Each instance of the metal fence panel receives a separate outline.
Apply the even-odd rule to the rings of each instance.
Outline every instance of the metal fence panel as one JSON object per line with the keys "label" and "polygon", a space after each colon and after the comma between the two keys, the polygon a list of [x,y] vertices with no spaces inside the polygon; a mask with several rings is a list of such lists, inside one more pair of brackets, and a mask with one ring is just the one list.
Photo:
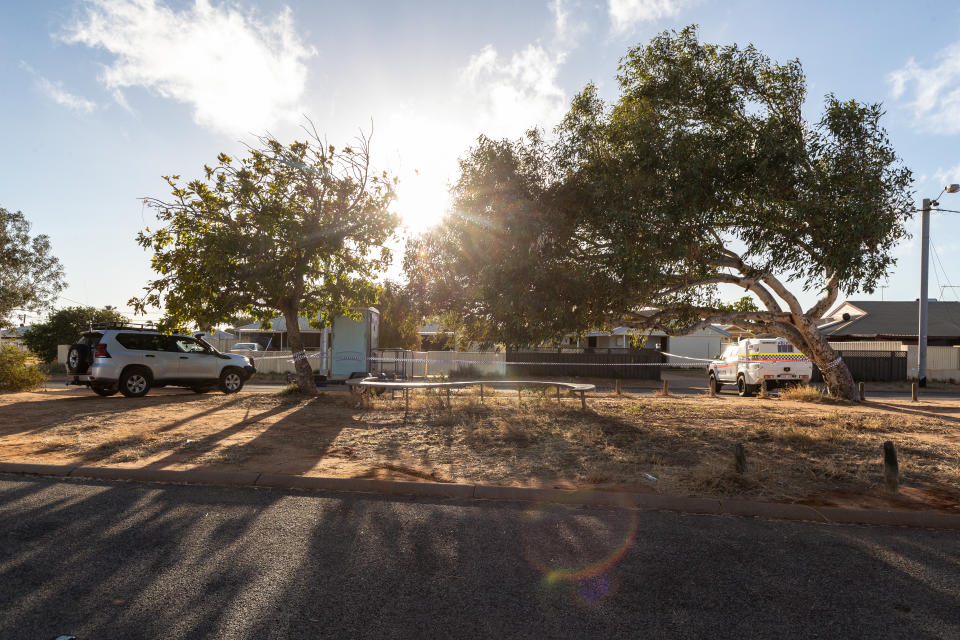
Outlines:
{"label": "metal fence panel", "polygon": [[[886,381],[901,381],[907,379],[907,351],[846,350],[841,349],[836,351],[843,359],[855,380],[859,382]],[[815,364],[813,367],[812,382],[823,382],[822,373]]]}
{"label": "metal fence panel", "polygon": [[510,377],[568,376],[583,377],[633,378],[653,380],[660,380],[661,366],[630,366],[638,364],[662,364],[666,359],[658,349],[591,349],[583,348],[576,352],[552,350],[507,351],[507,362],[522,362],[531,364],[507,365],[507,372]]}

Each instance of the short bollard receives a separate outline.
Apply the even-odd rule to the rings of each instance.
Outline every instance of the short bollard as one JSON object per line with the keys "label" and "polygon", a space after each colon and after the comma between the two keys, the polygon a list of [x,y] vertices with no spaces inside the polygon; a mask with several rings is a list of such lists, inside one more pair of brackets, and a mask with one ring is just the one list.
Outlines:
{"label": "short bollard", "polygon": [[557,385],[556,390],[557,401],[559,405],[561,402],[561,389],[560,385]]}
{"label": "short bollard", "polygon": [[918,401],[918,386],[916,382],[914,382],[911,386],[911,395],[913,403]]}
{"label": "short bollard", "polygon": [[663,380],[662,383],[662,395],[665,396],[669,395],[669,387],[668,380]]}
{"label": "short bollard", "polygon": [[859,381],[858,386],[858,390],[859,400],[864,402],[865,398],[864,383]]}
{"label": "short bollard", "polygon": [[619,378],[615,380],[615,392],[618,396],[622,395],[621,382]]}
{"label": "short bollard", "polygon": [[746,469],[746,464],[745,449],[742,443],[738,443],[734,445],[734,455],[735,469],[738,474],[743,474]]}
{"label": "short bollard", "polygon": [[894,444],[890,441],[886,441],[883,445],[884,465],[884,476],[886,489],[891,492],[898,493],[899,483],[899,468],[897,454]]}

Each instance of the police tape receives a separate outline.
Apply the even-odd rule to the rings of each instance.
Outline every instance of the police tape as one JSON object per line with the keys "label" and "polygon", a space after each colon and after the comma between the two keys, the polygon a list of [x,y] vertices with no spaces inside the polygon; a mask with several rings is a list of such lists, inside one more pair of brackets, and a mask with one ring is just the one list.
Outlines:
{"label": "police tape", "polygon": [[[402,358],[364,357],[359,355],[341,356],[331,358],[336,361],[374,362],[398,364],[402,363],[444,365],[501,366],[584,366],[607,367],[661,366],[699,368],[705,367],[712,361],[708,359],[697,358],[661,352],[663,356],[688,360],[695,362],[626,362],[622,363],[612,362],[583,362],[577,361],[555,362],[527,361],[476,360],[454,359]],[[284,360],[291,362],[298,360],[316,359],[325,360],[331,359],[329,355],[324,353],[309,353],[301,351],[291,355],[277,356],[251,356],[254,361],[273,360]]]}

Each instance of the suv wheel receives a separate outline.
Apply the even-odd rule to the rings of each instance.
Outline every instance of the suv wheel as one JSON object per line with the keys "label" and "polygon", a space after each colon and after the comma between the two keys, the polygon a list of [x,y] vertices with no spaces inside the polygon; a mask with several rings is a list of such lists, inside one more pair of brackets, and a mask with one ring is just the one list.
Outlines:
{"label": "suv wheel", "polygon": [[755,392],[754,385],[748,385],[745,381],[745,377],[741,374],[737,380],[737,387],[739,396],[746,397],[753,396]]}
{"label": "suv wheel", "polygon": [[101,396],[106,397],[111,396],[115,394],[119,391],[118,387],[114,386],[91,385],[91,389],[97,394]]}
{"label": "suv wheel", "polygon": [[121,393],[127,397],[142,397],[146,395],[151,386],[151,377],[149,371],[141,367],[130,367],[124,371],[120,378],[119,385]]}
{"label": "suv wheel", "polygon": [[238,368],[232,367],[228,367],[223,370],[220,376],[218,388],[223,392],[227,394],[235,393],[241,390],[244,384],[242,373]]}
{"label": "suv wheel", "polygon": [[71,346],[68,352],[67,359],[67,368],[70,373],[79,374],[85,373],[88,369],[90,365],[90,347],[82,343],[78,343]]}

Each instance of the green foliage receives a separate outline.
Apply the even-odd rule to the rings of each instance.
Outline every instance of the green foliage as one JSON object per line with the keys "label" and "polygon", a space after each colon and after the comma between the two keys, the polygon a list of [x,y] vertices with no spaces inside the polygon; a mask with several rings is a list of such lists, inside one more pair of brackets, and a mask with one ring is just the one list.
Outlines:
{"label": "green foliage", "polygon": [[394,181],[385,174],[370,174],[368,138],[361,138],[355,148],[334,149],[312,131],[310,139],[285,145],[272,138],[262,138],[260,146],[239,161],[220,153],[215,167],[204,166],[204,178],[182,184],[178,175],[164,177],[172,191],[171,201],[148,199],[162,226],[139,233],[138,242],[155,253],[151,265],[160,276],[148,284],[145,297],[130,301],[139,311],[149,306],[165,308],[164,328],[194,322],[200,326],[217,326],[243,315],[264,321],[280,313],[306,316],[318,328],[340,315],[357,315],[357,309],[375,303],[377,288],[373,277],[389,264],[391,254],[385,246],[399,220],[387,209],[394,196]]}
{"label": "green foliage", "polygon": [[37,367],[27,363],[29,357],[28,353],[10,345],[1,345],[0,350],[0,391],[8,392],[25,391],[41,387],[46,382],[46,375]]}
{"label": "green foliage", "polygon": [[758,308],[751,296],[744,296],[732,303],[721,303],[717,305],[717,309],[727,311],[750,312],[757,312],[761,310]]}
{"label": "green foliage", "polygon": [[0,326],[4,326],[14,309],[21,308],[36,312],[47,308],[64,288],[62,264],[51,253],[49,238],[45,235],[30,236],[30,224],[21,212],[12,212],[0,207]]}
{"label": "green foliage", "polygon": [[[823,114],[815,123],[803,120],[806,82],[799,62],[775,63],[754,48],[701,43],[694,28],[665,33],[629,51],[619,66],[620,96],[606,105],[591,84],[577,96],[550,144],[535,131],[519,142],[482,139],[461,162],[461,176],[454,189],[455,207],[442,226],[409,246],[406,265],[411,284],[422,292],[434,312],[449,312],[460,318],[462,335],[531,343],[552,340],[564,332],[620,323],[678,331],[721,320],[756,323],[757,328],[781,330],[803,343],[795,326],[805,314],[783,281],[824,295],[809,313],[814,320],[838,291],[872,290],[893,266],[892,248],[907,235],[904,226],[912,208],[911,173],[901,165],[881,125],[882,107],[826,95]],[[766,308],[760,313],[745,302],[721,305],[717,284],[735,284],[758,295]]]}
{"label": "green foliage", "polygon": [[378,296],[377,306],[380,311],[379,346],[385,348],[419,349],[421,340],[418,331],[423,319],[416,310],[417,306],[411,298],[409,291],[396,282],[387,280],[380,289]]}
{"label": "green foliage", "polygon": [[24,344],[41,360],[48,363],[57,360],[57,346],[63,344],[69,345],[75,343],[82,333],[88,330],[92,323],[125,322],[129,320],[113,307],[107,306],[101,309],[85,306],[74,306],[55,311],[42,323],[34,324],[23,336]]}

